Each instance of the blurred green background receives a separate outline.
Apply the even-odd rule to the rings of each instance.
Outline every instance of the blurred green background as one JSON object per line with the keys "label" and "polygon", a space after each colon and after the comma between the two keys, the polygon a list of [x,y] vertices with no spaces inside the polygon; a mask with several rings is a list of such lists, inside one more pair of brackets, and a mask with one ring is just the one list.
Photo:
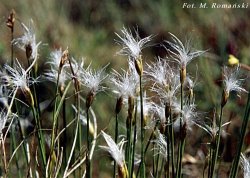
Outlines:
{"label": "blurred green background", "polygon": [[[10,59],[10,32],[5,23],[11,9],[15,10],[17,19],[14,36],[16,37],[23,34],[19,22],[28,23],[31,18],[34,21],[37,39],[43,43],[40,48],[40,56],[39,60],[41,67],[48,58],[49,53],[52,49],[60,47],[64,48],[69,47],[70,55],[78,59],[82,57],[86,57],[86,63],[92,62],[94,67],[99,68],[110,62],[109,68],[113,68],[117,70],[127,67],[126,57],[115,55],[120,48],[115,42],[116,37],[115,32],[119,33],[123,26],[130,28],[138,28],[140,36],[143,37],[154,34],[153,46],[144,50],[145,62],[153,61],[157,55],[163,57],[167,54],[162,46],[163,40],[170,40],[169,32],[174,34],[183,41],[191,36],[195,48],[209,51],[198,60],[196,60],[188,67],[188,71],[193,77],[197,76],[197,85],[195,89],[196,97],[196,101],[199,109],[209,112],[220,103],[221,89],[221,70],[222,66],[227,64],[228,54],[234,54],[243,63],[250,65],[250,6],[246,9],[211,9],[213,8],[201,9],[197,8],[191,9],[182,8],[184,2],[200,4],[205,2],[209,4],[214,3],[216,0],[195,0],[191,1],[157,0],[71,0],[64,1],[60,0],[17,0],[13,1],[7,0],[1,0],[0,5],[0,59],[2,64]],[[97,105],[96,113],[100,123],[99,130],[108,125],[106,121],[113,118],[113,110],[115,103],[115,97],[110,96],[110,91],[98,96],[96,100]],[[237,102],[229,102],[225,116],[225,121],[233,118],[240,119],[243,114],[246,95],[240,98],[233,96]],[[249,72],[244,71],[246,80],[245,88],[249,87]],[[21,58],[24,54],[19,49],[15,49],[15,54],[17,58]],[[236,1],[219,0],[222,3],[235,3]],[[237,3],[250,3],[248,0],[243,1],[239,0]]]}

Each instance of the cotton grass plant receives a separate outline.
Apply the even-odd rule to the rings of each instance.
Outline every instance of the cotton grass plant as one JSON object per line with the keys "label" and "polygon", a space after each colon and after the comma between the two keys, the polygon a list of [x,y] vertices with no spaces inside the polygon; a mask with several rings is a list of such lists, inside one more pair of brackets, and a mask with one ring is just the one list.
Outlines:
{"label": "cotton grass plant", "polygon": [[[82,59],[78,60],[74,58],[69,47],[55,49],[47,56],[39,56],[41,42],[37,42],[34,23],[32,19],[27,26],[23,23],[18,24],[23,30],[23,35],[15,38],[14,28],[15,14],[13,10],[5,23],[11,30],[11,61],[1,66],[0,75],[1,79],[0,92],[0,122],[1,176],[6,177],[16,176],[21,177],[95,177],[96,164],[96,158],[101,159],[98,149],[109,153],[114,163],[108,176],[127,178],[141,177],[145,178],[150,176],[157,177],[183,177],[185,173],[183,163],[184,157],[186,152],[185,147],[191,141],[187,138],[199,129],[211,137],[205,147],[208,151],[206,154],[208,166],[204,166],[208,170],[203,172],[204,177],[210,178],[215,177],[219,170],[218,163],[221,158],[219,151],[223,126],[231,124],[223,118],[230,95],[237,93],[237,95],[247,93],[242,85],[245,80],[239,77],[241,68],[238,61],[231,57],[230,63],[235,67],[224,67],[222,73],[223,79],[222,98],[218,101],[220,110],[219,115],[215,114],[211,122],[205,122],[204,117],[199,110],[199,98],[195,94],[197,75],[194,77],[188,67],[194,59],[202,57],[206,51],[192,49],[191,39],[184,43],[171,33],[169,34],[170,40],[164,41],[164,48],[168,54],[164,57],[157,57],[149,61],[143,62],[147,57],[143,52],[144,48],[152,46],[153,35],[141,37],[138,29],[131,30],[124,27],[116,35],[115,40],[121,49],[116,53],[123,56],[127,61],[127,67],[122,69],[113,69],[109,64],[97,69]],[[244,174],[247,178],[249,163],[241,154],[250,111],[248,101],[242,126],[242,130],[237,148],[237,152],[231,167],[230,178],[236,178],[240,159],[245,170]],[[107,122],[106,126],[99,125],[100,121],[105,119],[99,109],[99,96],[107,94],[115,97],[114,110],[109,113],[110,121],[115,123],[114,135],[109,134],[111,124]],[[53,89],[46,99],[40,96],[40,85],[47,84]],[[16,59],[13,52],[14,48],[19,48],[25,53],[26,59]],[[29,113],[30,124],[26,125],[22,124],[21,117],[24,113]],[[43,66],[37,66],[41,57],[47,60]],[[8,140],[11,140],[11,149],[7,150]],[[50,114],[45,114],[45,110],[51,110]],[[110,101],[103,101],[109,106]],[[14,167],[17,173],[12,173]],[[38,73],[39,67],[43,70]],[[107,146],[102,142],[106,142]]]}

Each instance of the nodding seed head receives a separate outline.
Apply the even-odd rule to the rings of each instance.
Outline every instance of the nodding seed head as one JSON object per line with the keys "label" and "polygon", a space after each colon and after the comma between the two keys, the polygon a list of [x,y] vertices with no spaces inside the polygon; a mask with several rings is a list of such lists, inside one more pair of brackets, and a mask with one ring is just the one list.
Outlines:
{"label": "nodding seed head", "polygon": [[183,84],[184,84],[184,83],[186,79],[186,67],[182,67],[180,71],[180,83]]}
{"label": "nodding seed head", "polygon": [[227,101],[229,97],[229,92],[225,90],[223,90],[222,94],[221,103],[221,107],[224,107],[227,102]]}
{"label": "nodding seed head", "polygon": [[64,51],[63,51],[60,62],[59,69],[61,69],[66,62],[67,62],[69,54],[68,48]]}
{"label": "nodding seed head", "polygon": [[25,46],[25,50],[27,59],[30,59],[32,54],[33,49],[32,48],[31,44],[28,44]]}
{"label": "nodding seed head", "polygon": [[134,60],[136,70],[139,76],[142,76],[143,71],[143,67],[141,55],[140,56],[139,58]]}
{"label": "nodding seed head", "polygon": [[95,94],[95,93],[91,91],[87,94],[86,101],[86,108],[89,109],[93,102]]}
{"label": "nodding seed head", "polygon": [[7,28],[8,26],[11,30],[13,34],[14,29],[15,15],[15,11],[12,9],[6,21]]}
{"label": "nodding seed head", "polygon": [[26,86],[22,91],[25,96],[26,99],[30,106],[34,106],[34,101],[33,96],[31,92],[30,88],[29,88]]}
{"label": "nodding seed head", "polygon": [[241,87],[243,79],[239,79],[238,77],[239,73],[239,69],[238,65],[236,68],[229,68],[225,66],[223,69],[223,74],[224,80],[223,78],[224,86],[224,90],[222,96],[221,106],[224,106],[226,103],[228,98],[231,91],[234,91],[238,93],[243,92],[248,92],[243,88]]}
{"label": "nodding seed head", "polygon": [[128,99],[128,111],[127,124],[131,125],[130,124],[132,121],[133,123],[133,119],[134,117],[133,118],[135,105],[135,100],[133,96],[129,96]]}
{"label": "nodding seed head", "polygon": [[115,113],[118,114],[119,114],[122,108],[123,104],[123,97],[121,96],[119,98],[118,97],[116,102]]}

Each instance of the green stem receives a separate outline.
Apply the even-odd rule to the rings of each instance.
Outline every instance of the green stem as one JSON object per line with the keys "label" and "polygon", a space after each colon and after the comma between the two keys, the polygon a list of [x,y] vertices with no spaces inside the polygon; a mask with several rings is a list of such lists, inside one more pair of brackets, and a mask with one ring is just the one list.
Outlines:
{"label": "green stem", "polygon": [[47,167],[46,166],[46,160],[45,143],[44,138],[42,133],[42,129],[40,121],[38,117],[38,112],[37,114],[36,109],[34,103],[34,99],[31,91],[29,90],[27,90],[27,94],[28,94],[31,100],[31,107],[33,115],[33,116],[35,119],[37,132],[38,136],[39,146],[42,158],[43,168]]}
{"label": "green stem", "polygon": [[[155,131],[157,127],[156,125],[154,128],[154,129],[151,134],[149,139],[145,148],[144,154],[146,154],[149,147],[150,143],[152,143],[152,139],[154,138]],[[141,168],[142,163],[140,162],[137,173],[137,176],[135,177],[138,177],[139,171]]]}
{"label": "green stem", "polygon": [[3,137],[3,135],[1,132],[0,137],[0,143],[2,151],[2,158],[4,173],[4,177],[7,177],[7,171],[8,173],[7,168],[7,162],[6,158],[7,160],[6,156],[5,145]]}
{"label": "green stem", "polygon": [[223,107],[222,105],[220,111],[219,124],[219,128],[217,137],[215,153],[212,166],[211,177],[214,177],[216,166],[217,161],[218,157],[219,148],[220,144],[221,135],[222,119],[223,111]]}
{"label": "green stem", "polygon": [[171,145],[170,137],[171,133],[170,135],[171,129],[170,123],[171,125],[170,121],[170,117],[171,113],[168,118],[166,115],[165,121],[167,125],[165,127],[165,140],[167,144],[167,161],[165,163],[165,168],[164,166],[165,172],[165,177],[169,177],[170,178],[170,159],[171,153],[170,155]]}
{"label": "green stem", "polygon": [[175,177],[175,159],[173,158],[175,158],[174,154],[175,156],[174,150],[175,152],[174,145],[174,130],[173,126],[174,120],[173,122],[171,111],[170,113],[170,123],[171,121],[170,130],[171,128],[170,135],[171,151],[171,155],[172,171],[172,177]]}
{"label": "green stem", "polygon": [[168,153],[167,157],[167,161],[165,167],[166,165],[166,173],[168,178],[170,178],[170,154],[171,156],[170,152],[170,148],[171,150],[170,145],[171,147],[170,142],[170,127],[171,126],[167,125],[167,132],[165,136],[167,137],[165,138],[167,143],[167,155]]}
{"label": "green stem", "polygon": [[209,159],[208,172],[208,178],[210,177],[212,164],[213,156],[213,150],[211,146],[210,145],[209,154]]}
{"label": "green stem", "polygon": [[[178,147],[178,151],[177,166],[177,174],[176,172],[177,178],[180,178],[182,173],[182,158],[184,151],[185,142],[185,138],[183,139],[181,138],[182,132],[183,119],[183,115],[181,113],[180,115],[180,124],[179,122],[180,126],[179,130],[180,138],[180,142]],[[183,98],[184,100],[183,95],[183,82],[181,82],[181,112],[183,109]]]}
{"label": "green stem", "polygon": [[[83,134],[82,130],[82,126],[81,123],[78,127],[78,144],[79,154],[81,152],[82,142],[82,134]],[[77,98],[78,96],[77,100],[77,104],[78,102],[77,107],[78,107],[77,118],[80,117],[80,102],[79,104],[80,100],[78,99],[79,97],[80,99],[79,94],[77,94]],[[79,177],[81,174],[82,170],[82,166],[80,166],[79,169]]]}
{"label": "green stem", "polygon": [[141,171],[140,177],[142,178],[145,178],[146,177],[145,166],[145,162],[144,141],[145,134],[144,121],[143,105],[143,94],[142,79],[142,75],[140,75],[140,98],[141,114],[141,164],[142,162]]}
{"label": "green stem", "polygon": [[161,177],[162,172],[164,167],[164,161],[165,163],[164,159],[166,158],[162,158],[160,170],[161,171],[157,174],[160,175],[156,177]]}
{"label": "green stem", "polygon": [[91,161],[89,155],[90,151],[91,139],[89,134],[90,128],[89,126],[90,122],[89,113],[89,109],[88,107],[86,111],[87,117],[87,134],[86,132],[87,138],[87,149],[86,164],[86,176],[87,178],[91,178]]}
{"label": "green stem", "polygon": [[132,157],[132,152],[133,146],[131,145],[132,133],[132,119],[129,126],[129,138],[128,142],[129,146],[128,151],[129,155],[128,153],[128,172],[130,175],[131,172],[132,163],[132,159],[131,155]]}
{"label": "green stem", "polygon": [[[118,125],[119,127],[118,118],[118,114],[116,114],[115,117],[116,121],[115,122],[115,142],[117,145],[118,139]],[[114,161],[113,176],[113,178],[117,177],[116,176],[116,162]]]}
{"label": "green stem", "polygon": [[[46,166],[46,159],[45,144],[44,137],[43,137],[41,124],[37,116],[36,110],[35,109],[33,104],[32,107],[32,112],[36,122],[36,126],[38,133],[39,146],[42,158],[43,166],[44,169]],[[31,97],[33,97],[32,95],[31,93]]]}
{"label": "green stem", "polygon": [[127,165],[128,171],[129,173],[130,169],[129,165],[130,163],[130,155],[131,143],[130,145],[131,141],[131,126],[132,118],[127,118],[127,124],[126,122],[127,127],[126,125],[127,129],[127,142],[126,147],[125,160]]}
{"label": "green stem", "polygon": [[67,126],[66,111],[66,100],[64,100],[63,103],[63,128],[65,129],[63,135],[63,149],[64,147],[63,152],[64,158],[63,156],[64,165],[66,165],[67,161],[67,156],[68,158],[67,151],[67,144],[68,146],[67,141],[67,131],[66,126]]}
{"label": "green stem", "polygon": [[[74,133],[74,138],[71,149],[69,157],[67,163],[66,168],[65,168],[63,177],[66,177],[69,166],[73,155],[77,139],[78,131],[79,124],[80,118],[80,113],[79,115],[80,110],[79,110],[78,111],[76,124],[75,135]],[[70,82],[67,87],[65,91],[67,91],[69,88],[71,82]],[[78,110],[80,106],[80,99],[79,97],[78,102],[79,102],[78,108]],[[64,94],[66,95],[65,92]],[[60,107],[60,104],[59,105]]]}
{"label": "green stem", "polygon": [[159,173],[158,168],[159,170],[159,167],[160,155],[158,152],[156,162],[155,174],[155,178],[157,178]]}
{"label": "green stem", "polygon": [[[13,127],[10,129],[12,129],[11,133],[11,137],[12,145],[11,143],[12,147],[12,151],[10,152],[13,152],[13,149],[14,151],[17,146],[16,139],[16,138],[14,134],[15,132]],[[19,160],[19,156],[17,152],[15,154],[15,161],[16,167],[18,171],[18,177],[21,177],[21,174],[19,165],[18,160]]]}
{"label": "green stem", "polygon": [[[131,166],[130,178],[133,178],[134,166],[135,153],[136,141],[137,127],[137,116],[136,118],[137,114],[137,108],[136,106],[135,108],[134,121],[135,121],[133,136],[133,142],[132,147],[133,145],[132,154],[132,166],[131,164],[132,168]],[[136,105],[137,106],[137,102]]]}
{"label": "green stem", "polygon": [[248,93],[248,99],[245,112],[242,124],[242,127],[240,136],[240,140],[238,144],[237,150],[235,158],[233,162],[232,168],[230,172],[230,178],[235,178],[237,176],[238,168],[241,152],[242,147],[243,145],[244,139],[248,124],[249,117],[250,111],[250,90]]}
{"label": "green stem", "polygon": [[[72,81],[70,81],[67,85],[62,96],[60,101],[54,112],[53,123],[52,133],[51,140],[50,154],[49,157],[50,162],[48,163],[50,168],[50,166],[52,157],[54,150],[55,139],[56,131],[57,121],[58,123],[58,118],[61,108],[63,104],[63,102],[65,99],[67,93],[71,85]],[[77,127],[78,129],[78,126]],[[49,173],[50,175],[50,172]]]}
{"label": "green stem", "polygon": [[27,142],[23,131],[21,125],[19,118],[18,120],[18,124],[19,132],[21,137],[24,142],[23,146],[23,150],[25,157],[27,165],[29,165],[29,161],[26,148]]}
{"label": "green stem", "polygon": [[[60,68],[57,75],[57,79],[55,93],[55,101],[53,113],[53,123],[51,137],[50,151],[49,160],[48,165],[49,163],[49,170],[50,168],[51,167],[53,167],[53,165],[51,166],[52,156],[53,155],[55,140],[56,130],[58,119],[59,118],[55,116],[56,114],[57,106],[59,91],[59,79],[61,71],[61,70]],[[48,176],[50,177],[50,170]]]}
{"label": "green stem", "polygon": [[[155,178],[156,172],[155,169],[156,171],[155,163],[156,159],[155,161],[155,156],[153,156],[153,165],[152,163],[153,171],[153,175]],[[155,142],[153,142],[153,155],[155,155],[155,148],[156,150]]]}

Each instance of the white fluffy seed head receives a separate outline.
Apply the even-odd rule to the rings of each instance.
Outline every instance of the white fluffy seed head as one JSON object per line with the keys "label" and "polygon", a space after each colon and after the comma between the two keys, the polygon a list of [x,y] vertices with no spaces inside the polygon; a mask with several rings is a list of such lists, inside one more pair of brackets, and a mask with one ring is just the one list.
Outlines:
{"label": "white fluffy seed head", "polygon": [[34,29],[34,25],[32,20],[31,19],[27,27],[25,24],[21,23],[22,27],[24,31],[24,32],[23,36],[20,37],[13,40],[12,42],[13,44],[18,46],[21,49],[25,51],[26,51],[28,46],[31,47],[31,58],[34,59],[37,57],[38,53],[38,48],[41,43],[42,42],[36,43],[36,38]]}
{"label": "white fluffy seed head", "polygon": [[38,80],[39,77],[35,79],[31,77],[30,76],[30,72],[24,69],[21,65],[17,59],[16,62],[13,68],[7,64],[4,66],[6,70],[9,75],[8,76],[8,83],[6,85],[11,87],[14,91],[17,88],[22,89],[20,90],[25,91],[30,85],[35,83],[39,81]]}
{"label": "white fluffy seed head", "polygon": [[175,35],[171,34],[173,33],[168,33],[170,34],[172,38],[172,42],[170,41],[166,41],[166,43],[173,49],[167,49],[170,53],[174,60],[180,64],[180,68],[182,69],[186,68],[187,65],[195,58],[203,54],[206,51],[202,51],[196,50],[192,51],[190,41],[189,39],[184,45]]}
{"label": "white fluffy seed head", "polygon": [[130,96],[135,97],[137,93],[137,89],[139,88],[139,78],[136,72],[134,65],[129,60],[129,67],[128,71],[122,70],[121,74],[114,70],[113,71],[110,78],[111,87],[114,94],[115,93],[119,99],[120,96],[121,97],[123,97],[126,101]]}
{"label": "white fluffy seed head", "polygon": [[103,84],[105,80],[108,76],[109,75],[105,73],[105,70],[107,66],[104,67],[99,70],[92,69],[91,66],[92,65],[89,65],[86,70],[81,70],[80,77],[80,81],[89,91],[87,92],[93,92],[93,94],[95,94],[99,92],[104,90],[106,88],[103,85]]}
{"label": "white fluffy seed head", "polygon": [[49,61],[47,63],[51,65],[51,67],[56,68],[54,69],[59,69],[59,64],[60,66],[61,59],[63,55],[63,52],[61,48],[60,49],[56,49],[51,52],[50,54]]}
{"label": "white fluffy seed head", "polygon": [[223,72],[223,77],[224,77],[223,81],[225,89],[226,92],[229,93],[232,91],[234,91],[238,93],[244,92],[248,92],[243,88],[242,89],[242,85],[243,79],[239,79],[239,66],[238,66],[234,68],[229,68],[225,66],[224,65]]}
{"label": "white fluffy seed head", "polygon": [[167,60],[160,58],[158,58],[157,61],[150,64],[147,64],[147,67],[145,73],[149,80],[149,81],[153,82],[153,86],[157,85],[165,88],[169,87],[169,86],[171,83],[174,76],[178,75],[176,70],[171,66],[168,64]]}
{"label": "white fluffy seed head", "polygon": [[129,58],[135,59],[135,60],[139,58],[141,53],[141,50],[146,47],[147,43],[151,41],[153,36],[151,35],[141,39],[139,36],[138,32],[139,31],[135,30],[135,38],[133,35],[131,31],[132,30],[126,29],[124,26],[122,30],[121,29],[122,35],[121,37],[118,33],[114,33],[117,35],[120,40],[116,42],[122,46],[122,48],[118,53],[118,54],[125,55],[129,56]]}
{"label": "white fluffy seed head", "polygon": [[99,146],[103,149],[109,152],[112,157],[115,161],[121,168],[124,167],[125,161],[124,155],[123,152],[123,146],[124,142],[123,140],[117,145],[111,137],[111,136],[107,134],[103,131],[101,131],[102,135],[104,138],[108,146],[109,147],[103,146]]}

